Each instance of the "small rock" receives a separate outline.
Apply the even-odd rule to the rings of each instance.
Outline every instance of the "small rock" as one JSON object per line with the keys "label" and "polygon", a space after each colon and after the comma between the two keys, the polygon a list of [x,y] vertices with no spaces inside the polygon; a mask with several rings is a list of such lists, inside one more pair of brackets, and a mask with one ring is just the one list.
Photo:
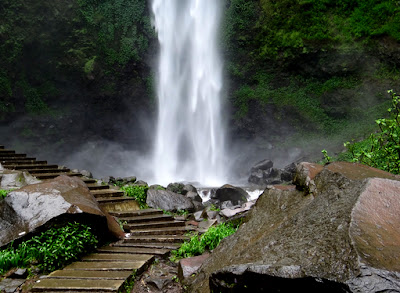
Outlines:
{"label": "small rock", "polygon": [[204,210],[200,210],[202,211],[195,212],[193,215],[195,219],[195,220],[199,222],[203,220],[203,214]]}
{"label": "small rock", "polygon": [[185,186],[184,184],[183,190],[189,192],[193,192],[197,193],[197,190],[194,186],[190,184],[186,184]]}
{"label": "small rock", "polygon": [[178,268],[178,278],[182,281],[198,271],[198,270],[203,263],[210,255],[209,253],[204,253],[203,255],[182,259],[179,261]]}
{"label": "small rock", "polygon": [[22,279],[20,278],[24,279],[28,276],[28,272],[27,269],[17,269],[11,276],[10,274],[10,278],[17,278]]}
{"label": "small rock", "polygon": [[202,202],[202,200],[200,196],[199,196],[197,192],[192,191],[188,191],[185,195],[186,195],[186,197],[191,199],[193,201]]}
{"label": "small rock", "polygon": [[84,176],[88,178],[93,178],[93,176],[91,172],[86,170],[80,170],[79,174],[80,173]]}
{"label": "small rock", "polygon": [[207,214],[207,218],[211,220],[216,219],[218,214],[218,211],[207,211],[206,214]]}
{"label": "small rock", "polygon": [[252,171],[255,170],[267,170],[273,167],[273,163],[272,161],[268,159],[265,159],[257,163],[252,167]]}
{"label": "small rock", "polygon": [[181,183],[171,183],[167,186],[167,190],[171,191],[175,193],[182,194],[186,194],[187,192],[188,191],[184,190],[185,185]]}

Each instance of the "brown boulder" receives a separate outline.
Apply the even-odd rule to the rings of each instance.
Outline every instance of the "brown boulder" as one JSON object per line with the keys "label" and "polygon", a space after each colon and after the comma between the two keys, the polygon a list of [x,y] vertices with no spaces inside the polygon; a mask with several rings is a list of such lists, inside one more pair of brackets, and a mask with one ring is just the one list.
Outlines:
{"label": "brown boulder", "polygon": [[344,163],[333,163],[321,168],[308,164],[303,166],[310,167],[307,177],[314,182],[313,194],[304,191],[271,189],[267,190],[260,196],[245,222],[234,235],[225,238],[204,263],[191,287],[191,292],[240,292],[291,292],[304,290],[308,292],[400,292],[400,269],[399,265],[400,245],[400,183],[394,175],[358,164]]}

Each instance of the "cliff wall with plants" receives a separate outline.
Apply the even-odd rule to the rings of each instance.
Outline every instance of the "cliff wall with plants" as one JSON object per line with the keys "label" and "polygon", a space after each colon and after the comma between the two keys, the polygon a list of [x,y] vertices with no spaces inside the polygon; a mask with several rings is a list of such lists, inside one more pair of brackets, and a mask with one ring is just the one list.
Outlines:
{"label": "cliff wall with plants", "polygon": [[[291,146],[304,147],[303,140],[324,137],[335,143],[363,136],[374,126],[373,120],[383,115],[390,101],[387,90],[400,91],[400,2],[392,0],[224,0],[225,6],[220,38],[226,73],[225,97],[231,137],[237,141],[250,141],[262,152],[267,149]],[[26,151],[47,151],[39,145],[51,145],[49,149],[68,150],[86,140],[112,140],[128,145],[146,146],[151,136],[142,125],[154,124],[154,65],[157,59],[157,46],[156,35],[151,25],[149,0],[75,0],[49,1],[5,0],[0,2],[0,132],[15,148]]]}
{"label": "cliff wall with plants", "polygon": [[390,96],[386,94],[388,89],[398,89],[400,78],[400,1],[354,0],[333,1],[299,0],[267,0],[255,1],[233,0],[227,4],[227,15],[224,28],[225,54],[229,79],[229,101],[233,108],[232,131],[236,137],[244,140],[255,139],[259,149],[292,145],[304,146],[304,137],[308,141],[318,138],[316,144],[325,138],[338,145],[343,140],[362,137],[374,126],[374,120],[384,114],[390,102]]}

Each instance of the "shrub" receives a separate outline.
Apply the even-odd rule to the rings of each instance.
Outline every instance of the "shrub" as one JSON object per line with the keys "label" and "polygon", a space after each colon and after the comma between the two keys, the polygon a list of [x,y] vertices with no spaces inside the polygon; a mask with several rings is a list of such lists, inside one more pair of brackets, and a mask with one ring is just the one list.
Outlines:
{"label": "shrub", "polygon": [[354,143],[347,142],[345,145],[351,155],[351,162],[358,162],[377,168],[396,174],[400,174],[400,96],[399,96],[391,90],[387,92],[391,95],[392,101],[392,106],[388,109],[389,117],[376,120],[376,122],[379,128],[379,131],[370,135],[364,142]]}
{"label": "shrub", "polygon": [[16,248],[10,247],[0,252],[0,275],[14,267],[26,267],[32,264],[37,264],[40,269],[44,271],[54,271],[79,258],[79,256],[88,252],[95,248],[98,242],[94,234],[90,231],[90,227],[77,223],[70,223],[62,227],[54,227],[31,239],[22,243]]}
{"label": "shrub", "polygon": [[192,236],[189,241],[185,241],[178,250],[171,251],[171,260],[175,261],[181,258],[192,257],[192,256],[201,255],[204,251],[208,250],[212,250],[216,248],[222,239],[235,233],[238,229],[238,225],[222,223],[220,225],[209,228],[207,232],[200,236],[196,235]]}
{"label": "shrub", "polygon": [[148,208],[146,202],[148,186],[142,185],[134,185],[132,186],[125,186],[121,187],[121,190],[123,190],[127,196],[132,197],[136,200],[139,205],[140,209],[144,209]]}

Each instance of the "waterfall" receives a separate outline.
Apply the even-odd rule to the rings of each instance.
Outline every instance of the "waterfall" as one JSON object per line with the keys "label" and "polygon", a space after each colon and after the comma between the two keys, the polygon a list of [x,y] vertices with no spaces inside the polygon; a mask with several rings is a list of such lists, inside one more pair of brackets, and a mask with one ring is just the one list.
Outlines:
{"label": "waterfall", "polygon": [[226,182],[225,135],[222,119],[221,91],[223,83],[221,59],[218,50],[218,32],[220,23],[221,1],[215,0],[152,0],[152,9],[154,16],[154,25],[157,32],[160,48],[157,76],[158,116],[157,127],[153,157],[153,165],[155,177],[155,181],[161,184],[178,181],[186,181],[197,182],[203,185],[216,186]]}

